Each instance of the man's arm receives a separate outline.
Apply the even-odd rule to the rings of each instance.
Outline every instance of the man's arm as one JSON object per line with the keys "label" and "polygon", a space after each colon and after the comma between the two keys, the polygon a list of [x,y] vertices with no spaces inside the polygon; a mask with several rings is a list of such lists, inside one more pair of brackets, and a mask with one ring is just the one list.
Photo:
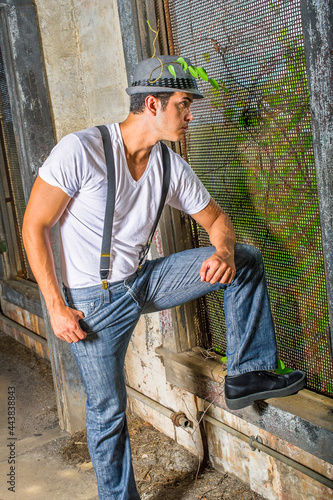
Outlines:
{"label": "man's arm", "polygon": [[57,337],[70,343],[75,342],[86,337],[86,333],[80,328],[78,321],[84,316],[81,311],[77,311],[66,306],[59,289],[49,237],[51,228],[56,224],[71,198],[59,188],[50,185],[37,176],[26,210],[23,223],[22,234],[25,247],[31,268],[43,295],[48,309],[53,330]]}
{"label": "man's arm", "polygon": [[203,262],[200,273],[201,280],[214,284],[218,282],[225,284],[230,284],[234,278],[236,271],[234,260],[235,233],[232,222],[225,212],[221,209],[215,201],[211,198],[209,203],[206,208],[196,214],[192,214],[193,219],[203,227],[208,233],[212,245],[216,247],[216,252],[210,258]]}

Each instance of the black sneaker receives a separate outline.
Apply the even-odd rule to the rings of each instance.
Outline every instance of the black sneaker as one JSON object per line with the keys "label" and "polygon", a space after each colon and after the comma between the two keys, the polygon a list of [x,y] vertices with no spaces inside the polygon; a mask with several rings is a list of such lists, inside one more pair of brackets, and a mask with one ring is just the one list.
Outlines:
{"label": "black sneaker", "polygon": [[226,376],[225,381],[225,401],[228,408],[232,410],[237,410],[249,406],[258,400],[288,396],[296,393],[306,385],[306,374],[301,371],[294,371],[284,375],[279,375],[265,371],[254,371],[234,376]]}

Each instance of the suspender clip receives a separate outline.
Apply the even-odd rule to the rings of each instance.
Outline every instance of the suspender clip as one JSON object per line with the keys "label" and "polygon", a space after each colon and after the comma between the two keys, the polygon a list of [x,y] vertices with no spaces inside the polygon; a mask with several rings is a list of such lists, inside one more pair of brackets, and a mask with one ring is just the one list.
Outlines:
{"label": "suspender clip", "polygon": [[104,290],[108,289],[107,288],[107,280],[102,280],[103,291]]}

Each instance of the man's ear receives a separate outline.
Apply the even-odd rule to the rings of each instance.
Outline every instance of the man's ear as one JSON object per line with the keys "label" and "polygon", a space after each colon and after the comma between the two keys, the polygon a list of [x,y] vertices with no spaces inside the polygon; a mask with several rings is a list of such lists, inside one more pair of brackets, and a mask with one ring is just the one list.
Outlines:
{"label": "man's ear", "polygon": [[158,109],[160,104],[160,102],[158,98],[154,96],[150,95],[146,97],[145,102],[146,107],[148,111],[154,115],[156,115]]}

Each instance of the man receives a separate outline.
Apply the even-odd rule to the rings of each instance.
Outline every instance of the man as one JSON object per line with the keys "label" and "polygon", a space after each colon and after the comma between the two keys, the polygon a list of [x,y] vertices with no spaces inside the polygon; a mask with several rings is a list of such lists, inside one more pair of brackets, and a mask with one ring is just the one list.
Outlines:
{"label": "man", "polygon": [[[134,480],[125,411],[126,395],[123,365],[129,339],[141,314],[166,309],[199,297],[213,290],[225,289],[225,309],[228,343],[228,375],[225,382],[226,404],[233,410],[252,404],[255,400],[292,394],[305,386],[305,375],[301,372],[294,372],[283,377],[268,372],[275,369],[277,360],[275,336],[261,256],[258,250],[247,245],[235,244],[235,234],[231,221],[211,197],[185,161],[170,150],[171,168],[166,203],[189,214],[208,232],[212,247],[195,249],[145,263],[138,269],[140,255],[148,240],[158,210],[162,192],[163,165],[160,140],[179,141],[185,133],[192,118],[190,107],[193,99],[203,97],[197,88],[195,79],[175,64],[177,79],[172,78],[166,66],[175,59],[169,55],[140,62],[136,69],[133,85],[126,90],[131,97],[130,113],[124,123],[108,125],[115,165],[115,205],[111,246],[111,264],[106,287],[100,283],[99,266],[107,191],[107,177],[104,153],[100,131],[94,128],[71,134],[60,141],[40,170],[26,211],[23,230],[24,240],[31,267],[44,296],[55,335],[70,343],[81,373],[87,395],[86,421],[89,450],[98,481],[99,495],[102,500],[133,500],[139,498]],[[57,284],[49,238],[50,228],[60,220],[62,278],[64,283],[65,303]]]}

